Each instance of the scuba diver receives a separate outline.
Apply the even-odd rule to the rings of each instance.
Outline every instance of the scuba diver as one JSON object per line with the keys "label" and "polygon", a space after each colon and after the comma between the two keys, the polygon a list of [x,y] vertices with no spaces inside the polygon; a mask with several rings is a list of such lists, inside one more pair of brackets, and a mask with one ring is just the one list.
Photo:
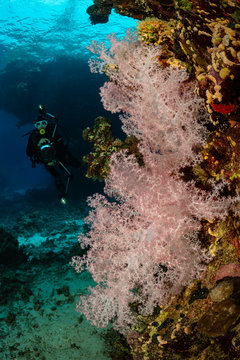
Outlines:
{"label": "scuba diver", "polygon": [[[73,156],[69,151],[63,141],[62,138],[58,132],[58,118],[51,114],[47,113],[45,106],[41,104],[37,106],[40,113],[35,122],[35,129],[24,135],[30,134],[29,137],[26,152],[27,156],[29,156],[33,166],[35,169],[36,163],[44,164],[46,170],[54,177],[56,186],[59,194],[59,199],[62,204],[66,204],[66,197],[68,193],[69,184],[72,178],[72,175],[68,168],[69,165],[76,168],[80,167],[80,161]],[[66,185],[62,180],[61,172],[66,174]],[[54,123],[49,121],[54,120]]]}

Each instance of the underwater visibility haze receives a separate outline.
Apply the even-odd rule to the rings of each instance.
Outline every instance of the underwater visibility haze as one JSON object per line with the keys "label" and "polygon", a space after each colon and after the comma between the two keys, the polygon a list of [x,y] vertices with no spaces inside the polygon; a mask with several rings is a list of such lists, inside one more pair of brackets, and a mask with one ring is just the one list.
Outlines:
{"label": "underwater visibility haze", "polygon": [[[1,340],[0,347],[1,359],[9,360],[13,356],[19,359],[31,359],[35,358],[48,359],[110,359],[108,355],[111,350],[111,344],[103,338],[108,333],[95,331],[75,310],[76,299],[69,294],[83,293],[92,282],[90,275],[85,274],[82,279],[75,275],[75,271],[69,264],[72,256],[79,252],[77,237],[84,228],[84,218],[88,211],[86,201],[88,195],[102,190],[103,184],[85,177],[86,170],[84,166],[73,170],[74,174],[70,185],[68,202],[64,207],[59,203],[57,191],[53,177],[47,172],[42,164],[36,164],[35,169],[26,153],[29,132],[34,129],[34,123],[39,113],[37,107],[40,103],[44,104],[48,112],[59,117],[59,130],[72,154],[81,161],[82,157],[89,152],[90,146],[82,140],[82,131],[88,126],[93,126],[94,119],[98,116],[106,116],[114,120],[113,127],[121,137],[119,120],[103,108],[100,100],[99,89],[106,80],[105,76],[91,74],[88,63],[91,54],[86,48],[93,40],[104,41],[106,36],[112,31],[123,37],[127,29],[135,26],[136,20],[118,15],[113,10],[108,23],[92,25],[86,10],[92,4],[91,0],[72,0],[46,1],[9,0],[0,2],[0,138],[1,166],[0,170],[1,200],[0,214],[1,222],[0,234],[1,240],[0,260],[1,264],[0,328]],[[63,183],[66,175],[63,170]],[[76,333],[75,325],[79,327]]]}

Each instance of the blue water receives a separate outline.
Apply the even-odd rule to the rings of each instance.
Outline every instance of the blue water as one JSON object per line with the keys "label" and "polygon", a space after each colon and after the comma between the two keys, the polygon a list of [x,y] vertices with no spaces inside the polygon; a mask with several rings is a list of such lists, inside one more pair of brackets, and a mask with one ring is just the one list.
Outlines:
{"label": "blue water", "polygon": [[[136,20],[121,16],[112,11],[108,23],[92,25],[86,12],[88,6],[93,4],[92,0],[6,0],[0,2],[0,150],[1,162],[0,175],[1,195],[13,192],[23,192],[29,189],[53,186],[53,181],[50,175],[46,173],[42,165],[32,169],[31,164],[25,153],[27,137],[22,138],[23,134],[32,129],[37,113],[36,107],[38,103],[45,103],[48,111],[59,116],[61,125],[70,133],[70,142],[75,155],[80,159],[89,149],[88,145],[83,143],[82,136],[82,131],[85,127],[93,125],[94,118],[100,115],[109,117],[114,121],[113,126],[116,133],[121,128],[118,119],[105,111],[102,106],[99,95],[99,89],[106,80],[105,76],[91,74],[87,62],[91,55],[86,48],[92,40],[103,41],[109,33],[114,32],[120,37],[124,36],[127,29],[136,27]],[[76,177],[81,184],[81,189],[76,180],[72,187],[79,190],[72,191],[74,198],[88,191],[93,192],[100,185],[84,178],[85,170],[81,169]]]}
{"label": "blue water", "polygon": [[[88,274],[81,278],[76,276],[74,268],[68,269],[71,256],[79,252],[77,245],[77,234],[83,230],[83,220],[87,210],[86,200],[88,196],[103,190],[103,184],[84,177],[87,170],[83,165],[78,169],[70,169],[73,174],[66,205],[60,204],[53,177],[45,170],[44,165],[38,164],[33,168],[30,160],[25,153],[29,135],[22,136],[34,129],[34,123],[38,114],[37,107],[39,103],[45,104],[48,112],[59,117],[59,130],[72,154],[81,161],[83,155],[91,152],[91,146],[82,140],[82,131],[88,126],[92,127],[96,116],[106,116],[112,120],[115,136],[122,138],[121,126],[118,116],[110,114],[104,109],[100,100],[99,89],[107,79],[106,75],[92,74],[89,69],[88,60],[91,55],[86,48],[92,40],[103,41],[109,33],[115,32],[119,38],[124,36],[127,29],[135,27],[136,21],[112,12],[108,23],[92,25],[86,12],[88,6],[93,4],[93,0],[0,0],[0,189],[0,224],[18,239],[27,244],[24,250],[25,257],[16,263],[13,273],[21,278],[20,283],[27,287],[30,276],[34,277],[40,288],[30,285],[33,297],[21,306],[21,292],[17,287],[11,295],[11,303],[0,307],[0,317],[4,318],[8,312],[16,312],[15,331],[7,323],[2,333],[5,342],[0,345],[1,359],[6,360],[13,358],[24,359],[43,358],[47,360],[61,359],[106,360],[110,359],[104,347],[103,332],[94,329],[85,321],[79,321],[74,304],[68,304],[69,313],[63,311],[62,305],[56,306],[54,293],[58,302],[59,294],[53,289],[68,284],[75,302],[79,296],[79,291],[86,292],[92,278]],[[54,319],[33,311],[35,298],[44,305],[47,314],[54,309]],[[27,262],[32,259],[37,260],[38,271],[33,275],[33,266]],[[40,262],[48,275],[41,278]],[[49,289],[51,296],[50,303],[46,298]],[[43,243],[41,249],[38,248],[40,238]],[[19,341],[15,350],[16,336]],[[77,229],[72,224],[77,220]],[[43,357],[34,354],[37,350]],[[54,240],[49,242],[52,233]],[[59,259],[54,255],[59,253]],[[15,260],[16,254],[11,255]],[[15,284],[12,279],[8,282]]]}
{"label": "blue water", "polygon": [[[1,169],[0,176],[0,181],[2,193],[5,192],[7,193],[24,189],[36,187],[46,186],[51,182],[48,174],[43,171],[41,167],[36,168],[34,173],[29,160],[25,155],[26,140],[20,136],[20,131],[16,126],[17,119],[12,115],[4,112],[0,110],[1,127],[0,138]],[[28,127],[24,125],[21,130],[22,134],[27,131]]]}
{"label": "blue water", "polygon": [[101,24],[91,25],[88,14],[86,13],[87,7],[93,4],[93,0],[2,0],[0,3],[0,46],[1,62],[2,66],[15,59],[24,60],[33,60],[48,61],[60,55],[73,56],[84,58],[88,58],[89,54],[85,47],[93,40],[104,41],[106,35],[111,32],[115,32],[119,36],[123,36],[128,28],[135,28],[136,20],[116,14],[113,10],[109,18],[109,22],[105,24]]}

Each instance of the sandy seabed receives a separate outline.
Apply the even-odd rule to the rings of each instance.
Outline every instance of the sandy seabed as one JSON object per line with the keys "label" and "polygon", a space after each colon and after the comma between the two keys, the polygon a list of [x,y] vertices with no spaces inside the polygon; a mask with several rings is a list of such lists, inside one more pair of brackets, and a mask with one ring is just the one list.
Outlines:
{"label": "sandy seabed", "polygon": [[21,261],[10,266],[1,266],[0,281],[0,356],[1,360],[20,359],[33,360],[37,359],[44,360],[109,360],[113,341],[113,334],[111,329],[99,329],[93,326],[79,313],[75,311],[80,295],[86,293],[89,285],[94,283],[88,271],[78,275],[70,264],[71,256],[80,254],[80,249],[77,239],[78,235],[84,228],[84,211],[67,210],[59,208],[53,212],[49,209],[37,211],[22,211],[16,215],[14,220],[2,222],[1,226],[5,228],[17,237],[23,254]]}

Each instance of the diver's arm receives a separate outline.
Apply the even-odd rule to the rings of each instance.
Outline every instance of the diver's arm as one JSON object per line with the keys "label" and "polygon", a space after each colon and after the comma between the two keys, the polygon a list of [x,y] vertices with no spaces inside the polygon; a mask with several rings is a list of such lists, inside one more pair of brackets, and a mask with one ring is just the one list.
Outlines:
{"label": "diver's arm", "polygon": [[33,145],[32,136],[30,135],[29,137],[27,146],[26,151],[26,155],[30,157],[30,159],[33,155],[33,150],[34,146]]}

